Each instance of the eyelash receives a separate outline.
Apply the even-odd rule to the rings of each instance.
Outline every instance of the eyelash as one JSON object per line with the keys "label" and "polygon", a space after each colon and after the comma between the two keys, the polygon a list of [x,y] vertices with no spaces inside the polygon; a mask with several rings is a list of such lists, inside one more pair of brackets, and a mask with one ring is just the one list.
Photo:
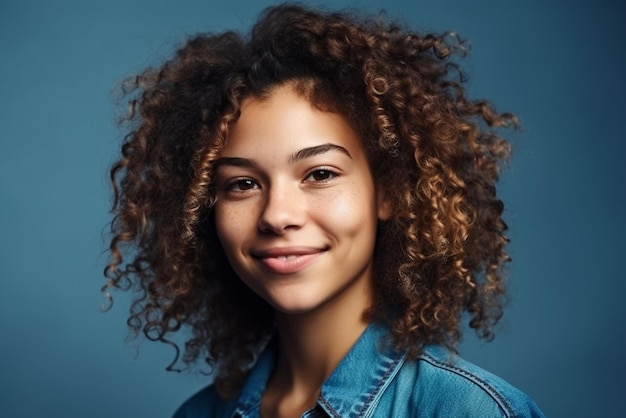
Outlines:
{"label": "eyelash", "polygon": [[[226,190],[236,192],[245,192],[253,189],[258,185],[255,180],[247,177],[239,177],[241,178],[236,178],[230,181],[226,185]],[[252,187],[240,188],[244,183]]]}
{"label": "eyelash", "polygon": [[[305,181],[309,182],[318,183],[326,183],[330,181],[339,176],[338,172],[328,167],[319,167],[310,171],[305,178]],[[311,180],[306,180],[319,173],[323,173],[327,174],[327,178],[319,180],[314,178]]]}
{"label": "eyelash", "polygon": [[[318,167],[308,172],[304,180],[305,183],[323,184],[328,182],[339,176],[339,173],[333,169],[326,167]],[[253,190],[259,187],[258,183],[253,179],[249,177],[239,177],[241,178],[236,178],[228,182],[225,186],[225,190],[241,193]],[[323,179],[316,179],[314,175],[322,174]]]}

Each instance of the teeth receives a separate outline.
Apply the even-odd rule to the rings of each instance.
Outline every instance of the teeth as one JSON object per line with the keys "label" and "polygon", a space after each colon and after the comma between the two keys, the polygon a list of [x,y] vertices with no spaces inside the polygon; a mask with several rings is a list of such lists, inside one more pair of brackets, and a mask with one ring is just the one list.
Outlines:
{"label": "teeth", "polygon": [[282,261],[285,261],[294,259],[298,256],[296,255],[290,255],[286,256],[279,256],[278,259]]}

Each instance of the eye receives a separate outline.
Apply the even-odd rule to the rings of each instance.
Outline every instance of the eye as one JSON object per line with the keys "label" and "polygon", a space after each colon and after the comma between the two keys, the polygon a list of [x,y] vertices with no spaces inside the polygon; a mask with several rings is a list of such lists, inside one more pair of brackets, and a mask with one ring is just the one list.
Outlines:
{"label": "eye", "polygon": [[231,191],[245,191],[254,189],[258,188],[258,184],[253,180],[249,178],[239,178],[233,180],[227,184],[227,189]]}
{"label": "eye", "polygon": [[306,178],[305,181],[312,182],[326,182],[333,179],[339,175],[336,171],[326,168],[318,168],[311,171]]}

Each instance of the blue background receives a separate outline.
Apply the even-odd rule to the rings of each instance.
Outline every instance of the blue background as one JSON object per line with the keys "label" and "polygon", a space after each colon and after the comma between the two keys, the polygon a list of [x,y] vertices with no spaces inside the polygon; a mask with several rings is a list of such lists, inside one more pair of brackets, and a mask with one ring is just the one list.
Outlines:
{"label": "blue background", "polygon": [[[110,194],[106,174],[122,136],[113,123],[122,106],[113,86],[127,75],[160,61],[189,34],[202,30],[247,29],[268,2],[162,1],[97,2],[0,0],[0,292],[0,415],[10,417],[166,417],[208,379],[198,373],[176,374],[163,371],[174,352],[158,344],[125,341],[128,296],[118,293],[113,311],[100,313],[102,270],[107,260],[103,232],[109,218]],[[488,1],[392,0],[384,2],[326,2],[336,6],[357,6],[374,13],[383,8],[419,28],[438,31],[453,29],[472,41],[473,50],[465,65],[474,97],[489,97],[501,110],[517,112],[525,129],[513,137],[516,153],[500,189],[506,201],[513,259],[511,270],[512,301],[494,342],[485,344],[468,335],[462,349],[463,356],[500,375],[531,395],[550,417],[617,416],[626,409],[623,380],[626,373],[623,299],[626,289],[623,264],[626,230],[624,218],[624,134],[626,86],[624,74],[625,8],[617,1]]]}

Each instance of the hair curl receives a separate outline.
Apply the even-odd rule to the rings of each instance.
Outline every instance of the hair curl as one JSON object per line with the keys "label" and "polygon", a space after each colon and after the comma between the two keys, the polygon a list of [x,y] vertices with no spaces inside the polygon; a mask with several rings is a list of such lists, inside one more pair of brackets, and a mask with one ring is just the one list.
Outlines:
{"label": "hair curl", "polygon": [[186,325],[193,331],[185,346],[183,360],[188,364],[203,356],[216,371],[216,386],[226,396],[239,385],[260,348],[273,332],[273,310],[236,278],[217,239],[213,217],[213,165],[225,145],[231,125],[239,118],[242,100],[251,96],[265,98],[275,87],[290,83],[317,107],[344,115],[360,134],[377,184],[385,190],[394,210],[391,220],[380,224],[375,253],[375,302],[366,315],[389,324],[394,344],[416,356],[425,344],[441,343],[454,348],[461,334],[463,312],[468,313],[470,326],[483,338],[492,338],[492,327],[500,319],[505,293],[503,267],[508,260],[502,204],[494,192],[501,162],[509,158],[510,146],[495,128],[517,126],[515,115],[497,113],[488,102],[467,99],[463,84],[464,80],[453,58],[464,54],[464,43],[453,35],[417,34],[383,19],[363,19],[342,13],[327,13],[287,4],[267,9],[246,37],[233,32],[198,35],[188,40],[170,60],[135,77],[127,86],[131,101],[127,120],[132,126],[121,147],[121,157],[110,170],[114,196],[110,262],[104,271],[107,281],[102,291],[110,299],[110,288],[134,289],[136,293],[127,324],[138,334],[142,330],[148,339],[171,343],[168,337]]}

